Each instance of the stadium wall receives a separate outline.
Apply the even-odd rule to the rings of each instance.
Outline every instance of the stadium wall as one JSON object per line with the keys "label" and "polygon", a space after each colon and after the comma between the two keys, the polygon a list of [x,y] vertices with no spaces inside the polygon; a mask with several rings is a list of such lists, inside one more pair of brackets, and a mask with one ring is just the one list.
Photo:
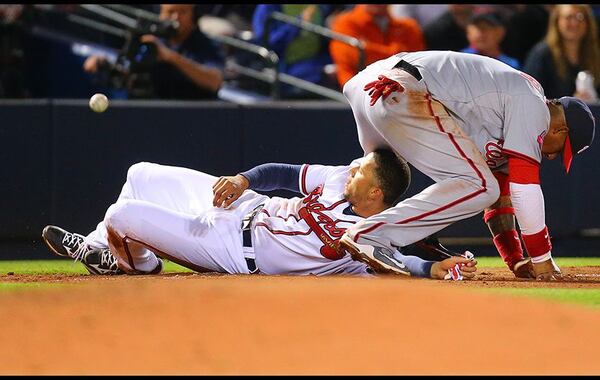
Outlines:
{"label": "stadium wall", "polygon": [[[84,100],[1,100],[0,105],[0,157],[2,161],[0,197],[2,204],[0,216],[0,243],[15,241],[39,241],[41,230],[46,224],[56,224],[77,232],[86,233],[92,230],[119,193],[130,165],[142,161],[189,167],[215,175],[231,175],[265,162],[316,163],[343,165],[362,155],[351,110],[348,106],[335,102],[278,102],[253,105],[237,105],[225,102],[113,101],[105,114],[92,113]],[[546,204],[546,220],[554,237],[573,236],[599,228],[600,202],[596,201],[595,195],[600,186],[600,147],[592,146],[587,152],[576,158],[570,174],[566,176],[559,159],[542,164],[542,183]],[[442,230],[439,236],[490,237],[480,214]],[[407,195],[412,195],[433,182],[413,169],[413,179]],[[593,112],[600,115],[600,106],[592,105]],[[272,195],[295,195],[287,192],[276,192]]]}

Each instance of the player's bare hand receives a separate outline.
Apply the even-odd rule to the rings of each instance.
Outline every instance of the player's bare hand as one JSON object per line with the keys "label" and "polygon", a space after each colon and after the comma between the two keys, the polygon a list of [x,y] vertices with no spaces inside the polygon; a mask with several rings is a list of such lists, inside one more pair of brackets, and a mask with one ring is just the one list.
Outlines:
{"label": "player's bare hand", "polygon": [[83,65],[83,68],[85,72],[91,73],[95,73],[99,70],[100,66],[106,62],[106,60],[104,57],[96,55],[90,55],[85,61]]}
{"label": "player's bare hand", "polygon": [[161,61],[169,62],[174,54],[177,54],[173,50],[169,48],[158,38],[154,35],[149,34],[141,36],[140,41],[143,43],[154,43],[157,48],[157,59]]}
{"label": "player's bare hand", "polygon": [[469,259],[464,257],[456,256],[445,259],[439,262],[434,263],[431,268],[431,277],[434,279],[448,279],[448,274],[453,280],[464,279],[471,279],[475,276],[477,261],[474,259]]}
{"label": "player's bare hand", "polygon": [[226,208],[230,206],[234,201],[238,199],[249,186],[248,180],[240,174],[233,176],[223,176],[219,178],[213,186],[213,192],[214,196],[213,201],[213,206]]}
{"label": "player's bare hand", "polygon": [[384,101],[392,92],[401,92],[405,90],[398,82],[387,77],[383,75],[379,75],[377,80],[369,83],[364,86],[364,91],[369,91],[369,95],[371,98],[370,106],[373,106],[380,97],[382,97]]}

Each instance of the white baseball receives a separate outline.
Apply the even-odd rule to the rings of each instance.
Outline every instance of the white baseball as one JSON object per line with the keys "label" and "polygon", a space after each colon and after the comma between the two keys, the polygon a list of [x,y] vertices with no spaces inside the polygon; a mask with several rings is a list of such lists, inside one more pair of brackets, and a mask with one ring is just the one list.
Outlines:
{"label": "white baseball", "polygon": [[100,93],[95,93],[90,99],[89,103],[89,107],[95,112],[99,113],[104,112],[108,107],[108,103],[109,105],[108,99],[105,95]]}

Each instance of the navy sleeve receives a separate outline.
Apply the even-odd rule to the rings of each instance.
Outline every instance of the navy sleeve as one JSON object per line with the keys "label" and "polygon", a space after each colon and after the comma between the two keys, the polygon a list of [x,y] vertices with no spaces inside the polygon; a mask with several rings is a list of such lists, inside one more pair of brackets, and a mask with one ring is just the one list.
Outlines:
{"label": "navy sleeve", "polygon": [[408,269],[412,276],[421,277],[431,278],[431,268],[435,261],[428,261],[416,256],[403,255],[397,249],[394,253],[394,257],[403,263]]}
{"label": "navy sleeve", "polygon": [[300,193],[299,182],[299,176],[302,165],[298,165],[275,163],[270,163],[257,166],[247,171],[239,173],[248,179],[250,189],[260,191],[269,191],[283,189]]}

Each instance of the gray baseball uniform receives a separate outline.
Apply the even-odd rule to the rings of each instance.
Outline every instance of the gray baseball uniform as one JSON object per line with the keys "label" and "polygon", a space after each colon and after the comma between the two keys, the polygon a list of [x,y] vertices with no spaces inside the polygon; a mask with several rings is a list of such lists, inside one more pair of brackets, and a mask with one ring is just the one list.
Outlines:
{"label": "gray baseball uniform", "polygon": [[[416,168],[437,182],[415,196],[382,213],[365,220],[348,229],[350,237],[360,243],[387,246],[405,246],[436,232],[456,221],[473,216],[496,201],[499,195],[498,184],[490,169],[506,171],[507,153],[535,163],[542,162],[541,145],[549,126],[550,116],[541,86],[533,78],[498,61],[484,56],[446,51],[425,51],[412,53],[401,53],[370,65],[344,85],[344,94],[350,102],[356,120],[360,143],[366,154],[381,145],[391,147]],[[405,89],[370,105],[370,96],[364,89],[365,85],[377,79],[380,74],[398,82]],[[395,67],[402,60],[414,66],[418,72]]]}

